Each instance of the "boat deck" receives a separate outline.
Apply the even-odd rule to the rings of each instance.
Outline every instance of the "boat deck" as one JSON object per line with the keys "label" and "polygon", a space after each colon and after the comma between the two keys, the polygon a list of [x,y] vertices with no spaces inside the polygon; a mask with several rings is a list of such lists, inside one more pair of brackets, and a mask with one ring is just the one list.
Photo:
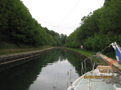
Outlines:
{"label": "boat deck", "polygon": [[[92,75],[93,76],[92,73],[89,72],[85,74],[76,80],[72,85],[73,86],[69,86],[71,87],[67,89],[70,90],[121,90],[121,85],[117,82],[117,84],[113,84],[113,82],[119,81],[116,79],[118,78],[112,77],[111,78],[112,75],[107,77],[101,76],[90,77],[88,77]],[[117,89],[114,88],[116,85]],[[71,88],[74,87],[74,89]]]}
{"label": "boat deck", "polygon": [[91,81],[88,79],[82,79],[75,89],[73,90],[89,90],[89,88],[88,87],[92,88],[90,90],[115,90],[112,84],[108,84],[104,81]]}

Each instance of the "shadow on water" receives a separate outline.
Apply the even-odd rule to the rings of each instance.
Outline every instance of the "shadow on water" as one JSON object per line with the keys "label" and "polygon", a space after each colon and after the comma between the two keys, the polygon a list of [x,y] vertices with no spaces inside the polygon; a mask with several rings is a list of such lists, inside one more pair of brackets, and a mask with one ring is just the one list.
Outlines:
{"label": "shadow on water", "polygon": [[[86,61],[86,64],[84,61],[85,59],[86,58],[82,56],[81,59],[78,55],[74,56],[76,55],[71,52],[67,51],[66,55],[67,59],[75,68],[75,69],[79,76],[80,76],[88,71],[91,71],[92,69],[90,63]],[[82,64],[83,62],[83,65]],[[85,68],[85,66],[86,66],[86,67]],[[83,70],[82,68],[83,67]]]}
{"label": "shadow on water", "polygon": [[[35,59],[30,61],[17,66],[11,68],[0,72],[0,90],[29,90],[30,86],[30,85],[34,84],[34,83],[37,79],[40,74],[41,74],[42,70],[42,68],[49,66],[47,65],[52,65],[60,60],[60,62],[63,61],[68,60],[68,61],[75,69],[79,76],[81,75],[81,65],[82,59],[81,61],[79,57],[78,57],[72,53],[68,52],[65,53],[63,49],[56,49],[58,50],[54,50],[40,57],[36,57]],[[87,69],[90,70],[90,66],[89,68],[87,64]],[[38,89],[41,90],[43,89]],[[38,90],[37,88],[36,90]]]}

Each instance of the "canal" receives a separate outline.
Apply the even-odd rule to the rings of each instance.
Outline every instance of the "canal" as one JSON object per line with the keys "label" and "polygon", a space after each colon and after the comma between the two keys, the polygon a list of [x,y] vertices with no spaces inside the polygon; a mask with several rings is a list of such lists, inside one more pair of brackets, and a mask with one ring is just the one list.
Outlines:
{"label": "canal", "polygon": [[33,58],[34,59],[30,61],[13,67],[11,68],[6,69],[2,71],[0,71],[0,90],[53,90],[53,86],[57,87],[56,88],[56,90],[66,90],[68,86],[72,82],[75,80],[85,72],[83,71],[87,71],[91,70],[90,66],[87,62],[86,65],[86,69],[82,71],[82,66],[81,62],[83,62],[84,58],[84,57],[81,58],[74,54],[70,52],[63,49],[57,49],[43,55],[39,57]]}

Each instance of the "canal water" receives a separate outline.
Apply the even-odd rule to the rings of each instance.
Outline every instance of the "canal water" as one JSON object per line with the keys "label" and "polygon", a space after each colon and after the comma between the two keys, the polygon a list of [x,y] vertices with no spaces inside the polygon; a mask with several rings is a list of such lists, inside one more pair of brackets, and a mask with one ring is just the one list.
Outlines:
{"label": "canal water", "polygon": [[[0,90],[54,90],[53,88],[53,87],[57,88],[55,90],[66,90],[70,83],[77,79],[80,75],[81,76],[84,71],[82,68],[81,61],[82,63],[84,59],[83,57],[81,58],[70,52],[62,49],[57,49],[43,55],[39,57],[33,58],[34,59],[30,61],[16,66],[5,70],[0,72]],[[88,64],[86,64],[86,69],[84,69],[88,71],[91,70],[91,69]]]}

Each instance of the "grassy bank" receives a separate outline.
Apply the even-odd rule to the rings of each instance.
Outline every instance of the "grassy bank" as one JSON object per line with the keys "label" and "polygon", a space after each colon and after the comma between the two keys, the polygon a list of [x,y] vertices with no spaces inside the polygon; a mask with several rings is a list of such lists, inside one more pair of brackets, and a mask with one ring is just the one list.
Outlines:
{"label": "grassy bank", "polygon": [[52,48],[53,46],[46,45],[42,46],[34,47],[36,46],[30,46],[22,45],[18,45],[11,43],[3,43],[1,47],[0,48],[0,55],[5,55],[17,53],[27,52],[32,51],[41,50],[49,48]]}
{"label": "grassy bank", "polygon": [[96,54],[96,52],[92,51],[88,51],[84,49],[74,48],[65,48],[68,49],[78,52],[83,55],[84,55],[88,57],[90,57]]}
{"label": "grassy bank", "polygon": [[[66,48],[64,49],[68,49],[78,52],[83,55],[87,57],[92,57],[94,55],[96,55],[96,52],[94,51],[88,51],[84,49],[76,48]],[[103,62],[99,59],[93,57],[94,58],[92,58],[93,62],[97,63],[101,63]]]}

